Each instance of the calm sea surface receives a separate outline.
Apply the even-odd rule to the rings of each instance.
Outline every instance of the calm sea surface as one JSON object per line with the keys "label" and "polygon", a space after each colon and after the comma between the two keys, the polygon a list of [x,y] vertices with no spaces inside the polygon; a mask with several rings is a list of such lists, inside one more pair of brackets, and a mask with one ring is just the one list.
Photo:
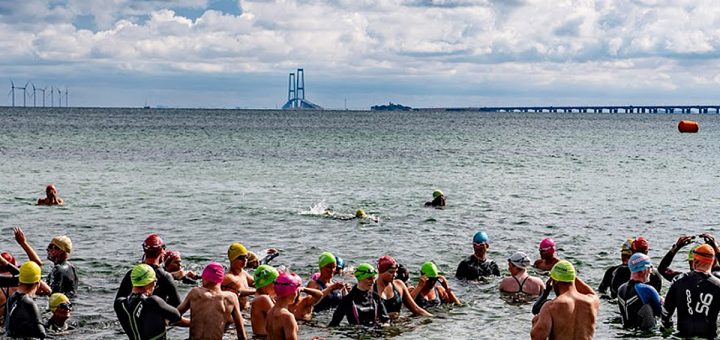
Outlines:
{"label": "calm sea surface", "polygon": [[[720,116],[711,115],[377,112],[304,112],[209,110],[69,109],[0,109],[0,224],[2,247],[27,260],[13,239],[11,226],[22,226],[31,244],[42,254],[52,235],[69,234],[75,245],[71,260],[80,270],[81,286],[74,316],[80,327],[70,338],[122,338],[111,303],[122,275],[141,257],[141,241],[151,232],[159,233],[170,248],[183,252],[185,263],[198,272],[211,259],[227,263],[226,248],[237,241],[256,251],[275,246],[283,253],[274,263],[287,266],[307,279],[315,270],[318,253],[330,250],[355,265],[389,254],[410,268],[416,281],[420,263],[432,259],[451,277],[458,262],[472,252],[471,237],[478,230],[486,230],[492,239],[490,254],[507,274],[506,258],[518,249],[537,256],[536,246],[543,237],[555,237],[562,257],[576,264],[582,278],[597,288],[605,268],[619,262],[619,246],[625,238],[641,235],[651,240],[651,255],[656,265],[680,233],[716,232],[720,224]],[[496,282],[472,284],[449,279],[464,306],[434,311],[435,319],[412,318],[373,336],[421,339],[527,338],[531,327],[530,305],[508,305],[500,298]],[[628,337],[616,321],[618,305],[603,299],[595,338]],[[311,325],[301,325],[301,338],[361,336],[350,328],[326,329],[330,314],[321,314]],[[324,218],[314,213],[320,205],[348,215],[360,207],[381,220],[377,224]],[[63,207],[39,207],[34,205],[48,183],[55,183],[67,204]],[[444,211],[422,207],[436,188],[444,191],[450,204]],[[679,134],[676,122],[690,117],[702,125],[699,134]],[[170,338],[187,339],[187,329],[172,329]],[[686,268],[679,255],[675,267]],[[181,284],[182,296],[192,287]],[[36,299],[44,309],[48,299]]]}

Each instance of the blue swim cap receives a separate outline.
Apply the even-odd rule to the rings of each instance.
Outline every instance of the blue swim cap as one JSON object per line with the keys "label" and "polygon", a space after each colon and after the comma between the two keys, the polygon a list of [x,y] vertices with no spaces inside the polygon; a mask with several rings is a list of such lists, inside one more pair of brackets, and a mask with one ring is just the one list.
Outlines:
{"label": "blue swim cap", "polygon": [[488,236],[486,232],[482,231],[478,231],[474,236],[473,239],[473,243],[489,243],[490,241]]}
{"label": "blue swim cap", "polygon": [[346,268],[345,267],[345,263],[343,259],[337,256],[335,256],[336,260],[336,264],[337,268],[342,269]]}

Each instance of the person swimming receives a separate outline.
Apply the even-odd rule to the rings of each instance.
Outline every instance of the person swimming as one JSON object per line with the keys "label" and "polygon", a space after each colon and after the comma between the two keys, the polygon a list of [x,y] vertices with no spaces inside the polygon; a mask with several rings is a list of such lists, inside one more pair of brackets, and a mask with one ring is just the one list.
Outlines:
{"label": "person swimming", "polygon": [[393,320],[399,317],[403,304],[415,315],[422,316],[433,316],[431,314],[417,305],[413,299],[409,290],[403,281],[395,278],[399,265],[391,256],[383,256],[378,259],[377,264],[379,275],[373,286],[373,289],[380,301],[386,308],[387,312]]}
{"label": "person swimming", "polygon": [[44,205],[48,206],[55,205],[64,205],[64,200],[58,196],[56,187],[52,183],[46,187],[46,197],[38,199],[37,205]]}
{"label": "person swimming", "polygon": [[[450,304],[461,305],[460,301],[449,286],[446,278],[439,274],[439,269],[433,262],[429,261],[423,263],[420,270],[421,276],[418,284],[411,293],[416,304],[421,308],[425,309],[439,306],[443,304]],[[440,282],[440,286],[436,285]]]}
{"label": "person swimming", "polygon": [[438,190],[437,190],[433,192],[433,200],[430,202],[426,202],[424,206],[429,207],[442,208],[446,206],[446,198],[443,192]]}
{"label": "person swimming", "polygon": [[390,320],[384,305],[372,288],[378,273],[373,266],[366,263],[361,263],[354,272],[357,282],[346,296],[344,296],[334,312],[329,327],[337,327],[343,319],[347,319],[348,324],[354,325],[375,326],[388,322]]}
{"label": "person swimming", "polygon": [[68,331],[74,330],[75,326],[68,322],[69,318],[71,317],[71,313],[73,309],[73,305],[65,294],[59,293],[55,293],[50,296],[48,301],[49,303],[48,309],[52,312],[52,315],[45,324],[46,331],[51,331],[56,333],[56,334]]}

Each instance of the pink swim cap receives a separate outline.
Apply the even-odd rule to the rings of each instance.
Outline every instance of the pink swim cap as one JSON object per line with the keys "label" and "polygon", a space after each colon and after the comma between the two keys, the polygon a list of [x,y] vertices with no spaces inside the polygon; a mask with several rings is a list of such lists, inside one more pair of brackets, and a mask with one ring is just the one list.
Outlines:
{"label": "pink swim cap", "polygon": [[293,273],[291,274],[286,272],[282,272],[277,278],[274,283],[274,291],[278,297],[283,297],[295,294],[302,285],[302,279],[297,275]]}
{"label": "pink swim cap", "polygon": [[320,274],[321,273],[317,272],[313,274],[312,274],[310,278],[311,281],[315,281],[315,280],[319,279],[320,275]]}
{"label": "pink swim cap", "polygon": [[220,263],[216,262],[210,262],[204,269],[202,273],[202,279],[216,284],[221,284],[224,278],[224,268]]}
{"label": "pink swim cap", "polygon": [[548,251],[552,250],[554,252],[556,246],[554,240],[551,238],[546,238],[542,240],[539,247],[541,251]]}

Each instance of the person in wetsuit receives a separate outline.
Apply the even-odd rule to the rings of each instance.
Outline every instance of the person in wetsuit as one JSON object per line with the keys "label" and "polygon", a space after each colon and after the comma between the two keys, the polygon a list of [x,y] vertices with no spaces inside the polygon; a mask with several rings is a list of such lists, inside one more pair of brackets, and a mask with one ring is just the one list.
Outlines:
{"label": "person in wetsuit", "polygon": [[699,337],[714,339],[717,334],[717,318],[720,311],[720,279],[711,274],[711,269],[715,260],[715,252],[709,244],[703,244],[694,250],[693,271],[679,275],[671,285],[666,295],[662,311],[662,325],[665,330],[672,330],[673,326],[672,317],[677,308],[677,324],[678,336],[682,338]]}
{"label": "person in wetsuit", "polygon": [[617,269],[622,266],[626,266],[629,259],[632,254],[631,246],[632,246],[633,239],[627,239],[621,246],[621,264],[609,267],[605,272],[602,280],[598,289],[599,294],[607,294],[608,287],[610,288],[614,274]]}
{"label": "person in wetsuit", "polygon": [[430,202],[426,202],[424,206],[429,207],[442,208],[446,206],[446,198],[442,191],[437,190],[433,192],[433,200]]}
{"label": "person in wetsuit", "polygon": [[[423,263],[420,270],[421,274],[418,285],[413,290],[411,294],[414,300],[419,307],[425,309],[439,306],[443,304],[452,304],[461,305],[460,301],[449,286],[445,277],[439,274],[439,269],[433,262],[428,261]],[[440,286],[436,285],[440,282]]]}
{"label": "person in wetsuit", "polygon": [[185,327],[190,325],[190,320],[183,318],[178,310],[153,293],[157,282],[155,269],[146,264],[137,264],[130,272],[132,288],[130,295],[116,298],[114,304],[114,310],[123,329],[130,340],[166,339],[166,324],[172,324]]}
{"label": "person in wetsuit", "polygon": [[48,260],[52,261],[54,265],[47,278],[47,282],[51,288],[53,293],[62,293],[69,297],[75,297],[79,281],[78,277],[76,267],[68,261],[69,256],[72,251],[72,242],[70,238],[65,235],[53,237],[46,249]]}
{"label": "person in wetsuit", "polygon": [[52,313],[52,315],[45,324],[46,331],[50,332],[59,333],[74,330],[75,326],[69,323],[68,320],[72,311],[73,306],[66,295],[61,293],[54,293],[49,298],[49,309]]}
{"label": "person in wetsuit", "polygon": [[500,291],[505,293],[532,296],[538,296],[544,292],[545,285],[541,279],[537,277],[531,276],[527,273],[527,269],[530,265],[531,261],[527,254],[518,251],[508,258],[508,269],[511,275],[510,277],[506,277],[500,282],[499,287]]}
{"label": "person in wetsuit", "polygon": [[19,270],[19,284],[17,289],[8,299],[6,305],[5,328],[7,336],[15,338],[45,338],[47,335],[46,330],[41,321],[41,317],[39,309],[33,299],[38,288],[41,277],[41,268],[36,262],[28,261],[23,264]]}
{"label": "person in wetsuit", "polygon": [[[337,265],[337,259],[331,252],[324,252],[319,256],[318,265],[320,270],[320,274],[318,278],[308,282],[307,287],[323,291],[324,296],[314,307],[314,311],[319,312],[335,308],[339,305],[340,302],[347,293],[347,289],[343,283],[334,281],[333,278]],[[331,287],[330,291],[325,290]]]}
{"label": "person in wetsuit", "polygon": [[456,278],[468,280],[476,280],[480,278],[485,278],[491,276],[500,276],[499,266],[492,260],[487,259],[487,249],[488,251],[490,241],[487,234],[483,231],[478,231],[473,238],[473,245],[474,253],[459,263],[456,272]]}
{"label": "person in wetsuit", "polygon": [[335,311],[329,326],[332,327],[339,326],[340,322],[345,318],[349,324],[353,325],[374,326],[389,322],[389,317],[384,305],[380,303],[376,293],[372,289],[373,285],[377,276],[377,272],[373,266],[364,262],[358,266],[354,272],[357,282],[348,294],[344,296]]}
{"label": "person in wetsuit", "polygon": [[[143,243],[144,256],[143,263],[148,265],[154,269],[157,281],[153,290],[152,294],[159,297],[170,305],[176,307],[180,305],[181,299],[174,281],[173,277],[159,266],[165,253],[165,245],[162,239],[156,234],[150,234]],[[115,299],[126,297],[130,294],[133,288],[131,278],[131,271],[128,271],[124,277],[116,294]]]}
{"label": "person in wetsuit", "polygon": [[662,307],[661,299],[658,293],[653,287],[644,283],[649,279],[652,267],[650,259],[647,255],[640,253],[636,253],[629,259],[628,264],[631,274],[631,279],[619,288],[617,297],[619,309],[621,314],[623,327],[629,329],[650,330],[656,327],[656,318],[661,315]]}
{"label": "person in wetsuit", "polygon": [[387,312],[392,319],[399,317],[403,304],[415,315],[420,316],[433,316],[431,314],[417,305],[413,299],[409,290],[403,281],[395,278],[399,265],[391,256],[383,256],[378,259],[377,266],[379,273],[378,278],[374,284],[373,289],[380,301],[385,307]]}
{"label": "person in wetsuit", "polygon": [[[629,281],[631,272],[626,264],[619,266],[615,271],[610,286],[611,298],[616,298],[618,289],[621,285]],[[632,243],[631,249],[633,254],[640,253],[647,255],[649,248],[649,242],[643,237],[637,237]],[[661,291],[662,282],[662,278],[656,269],[652,269],[648,283],[651,286],[657,291]]]}
{"label": "person in wetsuit", "polygon": [[[666,254],[661,261],[657,268],[659,272],[666,280],[671,281],[676,277],[683,273],[669,268],[677,252],[683,247],[693,242],[698,237],[703,238],[706,244],[710,245],[714,249],[716,254],[715,256],[720,262],[720,250],[714,237],[714,236],[708,233],[704,233],[697,236],[681,236]],[[688,265],[690,270],[693,270],[694,255],[693,252],[700,244],[696,244],[688,251]],[[715,272],[720,269],[717,266],[718,262],[715,262],[712,272],[717,276],[719,275]]]}

